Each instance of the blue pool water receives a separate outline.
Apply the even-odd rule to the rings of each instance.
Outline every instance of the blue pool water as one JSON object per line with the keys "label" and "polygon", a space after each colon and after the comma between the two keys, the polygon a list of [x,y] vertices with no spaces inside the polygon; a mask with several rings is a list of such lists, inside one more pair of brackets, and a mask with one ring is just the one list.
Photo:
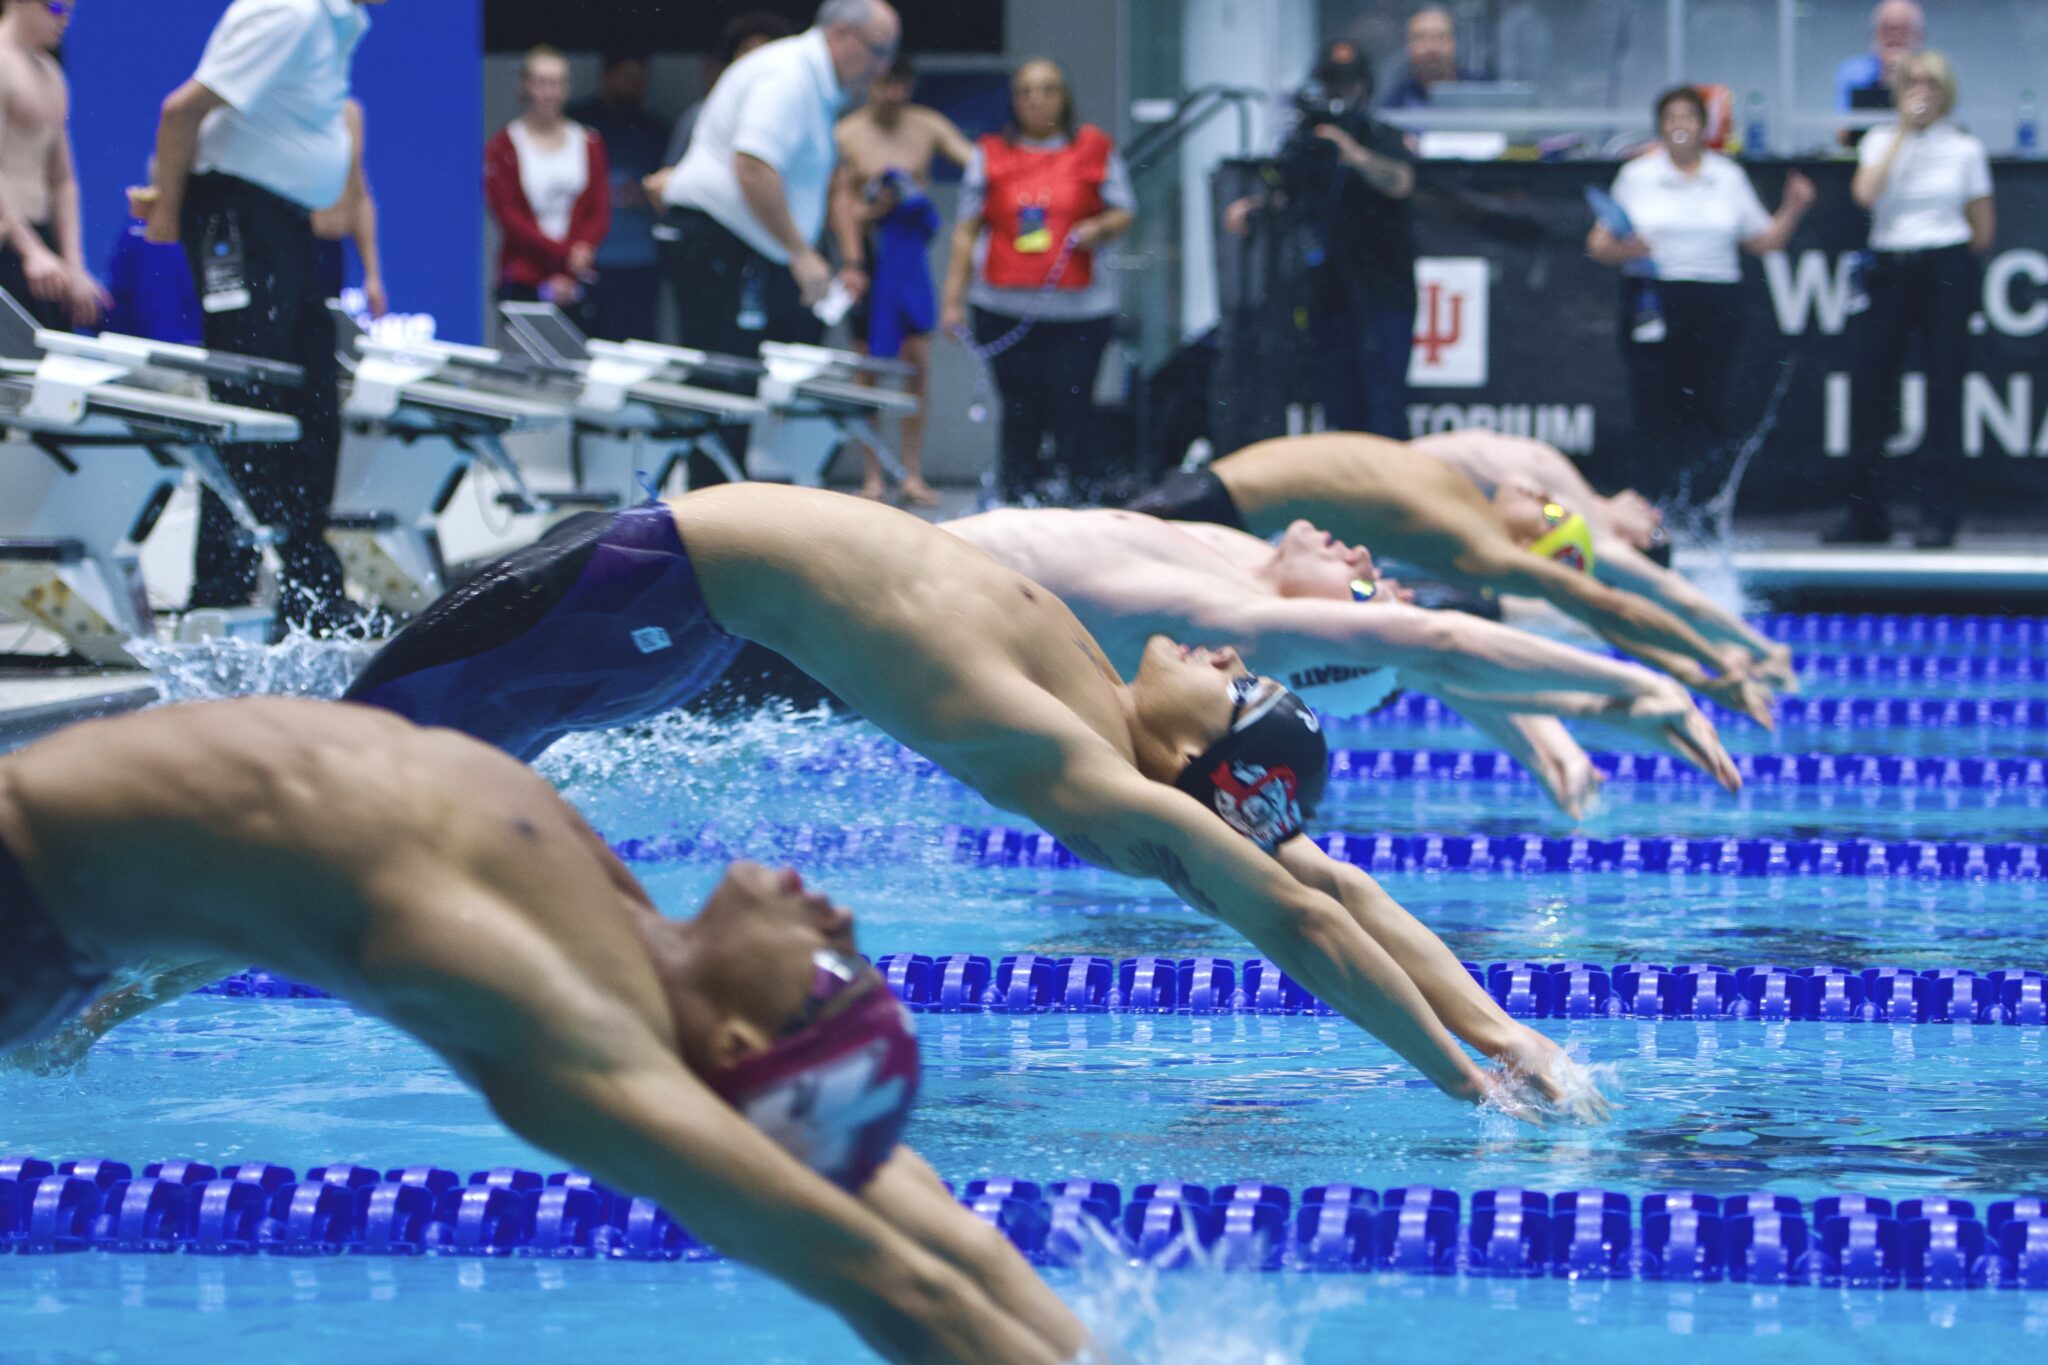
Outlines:
{"label": "blue pool water", "polygon": [[[1277,1182],[1617,1190],[1932,1195],[1988,1200],[2048,1190],[2048,1028],[1976,1025],[1597,1019],[1538,1024],[1617,1076],[1623,1106],[1604,1128],[1521,1129],[1453,1107],[1342,1020],[1310,1016],[973,1015],[923,1014],[927,1093],[908,1136],[944,1174]],[[862,1359],[850,1333],[770,1282],[729,1265],[349,1257],[327,1260],[92,1255],[0,1258],[0,1360],[414,1360],[442,1356],[577,1360],[647,1354],[715,1362]],[[2048,1332],[2048,1292],[1936,1291],[1154,1270],[1103,1259],[1047,1274],[1103,1334],[1143,1360],[1202,1362],[1505,1358],[1580,1365],[1696,1348],[1844,1364],[2033,1351]],[[557,1167],[510,1136],[427,1052],[338,1003],[190,998],[117,1032],[79,1072],[47,1079],[0,1071],[0,1149],[44,1155],[398,1165]],[[2048,968],[2048,883],[1599,873],[1542,876],[1415,873],[1382,880],[1469,961],[1525,959]],[[542,768],[612,841],[719,832],[729,845],[785,856],[799,826],[921,832],[1021,822],[872,748],[850,759],[845,725],[774,715],[722,730],[682,721],[565,744]],[[1244,942],[1155,887],[1091,870],[977,866],[912,840],[910,856],[829,863],[813,878],[856,909],[867,951],[1249,957]],[[1673,783],[1611,783],[1585,831],[1595,835],[2044,841],[2043,789],[1753,788],[1737,798]],[[1406,780],[1336,786],[1326,824],[1353,833],[1564,833],[1570,828],[1527,783]],[[1731,745],[1771,753],[2048,756],[2048,730],[1788,728],[1774,737],[1746,725],[1728,728]],[[1478,735],[1457,725],[1337,726],[1332,743],[1349,747],[1480,748]],[[688,914],[720,872],[715,862],[681,856],[638,867],[663,909]],[[2039,698],[2048,684],[1959,691],[1959,695]],[[1907,695],[1910,688],[1828,684],[1832,696]],[[1976,654],[2026,660],[2028,651],[1985,645]]]}

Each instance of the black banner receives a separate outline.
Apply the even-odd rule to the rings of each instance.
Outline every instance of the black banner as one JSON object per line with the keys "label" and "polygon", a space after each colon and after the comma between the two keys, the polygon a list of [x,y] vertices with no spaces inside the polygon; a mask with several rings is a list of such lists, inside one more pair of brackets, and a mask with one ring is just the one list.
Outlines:
{"label": "black banner", "polygon": [[[1608,163],[1434,163],[1422,166],[1415,204],[1420,292],[1410,412],[1411,434],[1480,425],[1548,440],[1583,461],[1598,484],[1629,449],[1633,425],[1619,337],[1618,273],[1588,260],[1582,246],[1591,222],[1583,188],[1610,185],[1617,167]],[[1745,256],[1741,330],[1731,381],[1728,449],[1717,467],[1695,473],[1695,494],[1718,490],[1741,443],[1768,428],[1740,486],[1740,507],[1760,512],[1837,506],[1847,443],[1851,364],[1850,255],[1865,244],[1868,220],[1849,197],[1850,162],[1799,163],[1819,189],[1819,199],[1786,252],[1760,260]],[[1993,167],[1999,234],[1984,263],[1963,410],[1962,445],[1972,507],[2007,512],[2048,507],[2048,162],[1998,162]],[[1215,438],[1220,450],[1282,429],[1281,404],[1306,399],[1299,362],[1284,362],[1270,330],[1295,308],[1285,288],[1284,246],[1262,267],[1255,245],[1225,239],[1219,277],[1224,304],[1223,351]],[[1746,167],[1766,207],[1776,206],[1789,164],[1753,163]],[[1915,448],[1922,405],[1909,356],[1904,425],[1893,451]],[[1228,201],[1252,167],[1233,163],[1218,177],[1218,199]]]}
{"label": "black banner", "polygon": [[[488,51],[517,52],[542,43],[577,52],[599,51],[646,55],[657,52],[713,53],[720,45],[722,29],[738,14],[765,11],[780,13],[796,31],[810,26],[819,0],[591,0],[569,5],[560,0],[486,0],[483,38]],[[901,0],[895,6],[904,22],[905,48],[917,52],[1002,52],[1004,43],[1004,0],[979,0],[967,5],[948,0]]]}

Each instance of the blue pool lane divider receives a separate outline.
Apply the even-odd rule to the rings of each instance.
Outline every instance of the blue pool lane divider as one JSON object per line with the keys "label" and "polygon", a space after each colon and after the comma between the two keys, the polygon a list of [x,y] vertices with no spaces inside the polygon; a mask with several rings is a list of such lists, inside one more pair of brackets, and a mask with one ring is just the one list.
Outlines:
{"label": "blue pool lane divider", "polygon": [[[1971,970],[1819,965],[1790,969],[1774,965],[1664,964],[1507,961],[1463,966],[1509,1015],[1520,1018],[1737,1020],[1842,1023],[2048,1025],[2048,973],[2027,969]],[[915,1012],[1011,1014],[1186,1014],[1335,1015],[1333,1010],[1263,958],[1050,956],[892,953],[874,962],[894,994]],[[201,994],[272,1000],[326,998],[322,991],[269,973],[244,971],[203,989]]]}
{"label": "blue pool lane divider", "polygon": [[[1748,787],[1792,786],[1833,790],[1907,789],[1968,790],[2048,790],[2048,758],[1924,757],[1869,754],[1741,754],[1731,755],[1738,773]],[[1534,786],[1534,776],[1504,752],[1395,748],[1333,750],[1330,781],[1340,783],[1400,781],[1503,782]],[[1707,788],[1716,785],[1709,775],[1668,755],[1601,752],[1588,755],[1595,769],[1610,781]]]}
{"label": "blue pool lane divider", "polygon": [[[1340,832],[1316,836],[1316,844],[1333,857],[1377,874],[1416,872],[1518,874],[1613,872],[1650,875],[1709,874],[1745,877],[1901,877],[2000,882],[2041,880],[2048,865],[2048,845],[1847,838],[1802,839],[1505,835],[1355,835]],[[708,824],[695,834],[625,839],[611,847],[628,864],[709,863],[741,857],[783,857],[820,867],[939,859],[979,866],[1057,870],[1084,866],[1075,854],[1043,831],[961,825],[864,827],[825,823],[761,824],[726,831]]]}
{"label": "blue pool lane divider", "polygon": [[1969,615],[1891,615],[1782,613],[1751,617],[1751,625],[1768,639],[1784,644],[1869,645],[1922,648],[2035,646],[2048,642],[2048,618]]}
{"label": "blue pool lane divider", "polygon": [[[1211,1187],[1175,1179],[1138,1183],[1127,1193],[1110,1181],[983,1177],[960,1186],[960,1201],[1041,1266],[1080,1263],[1104,1247],[1168,1269],[1200,1261],[1229,1270],[1405,1273],[1500,1278],[1628,1279],[1890,1289],[2048,1288],[2048,1195],[1991,1201],[1980,1219],[1975,1201],[1939,1196],[1901,1199],[1846,1193],[1805,1202],[1769,1191],[1721,1197],[1687,1190],[1632,1196],[1613,1190],[1485,1189],[1471,1194],[1417,1185],[1381,1190],[1349,1184],[1318,1185],[1300,1191],[1256,1180]],[[651,1201],[619,1195],[580,1173],[497,1168],[461,1178],[450,1168],[422,1165],[383,1169],[338,1162],[297,1173],[269,1163],[152,1162],[140,1169],[110,1157],[61,1161],[0,1157],[0,1254],[43,1255],[93,1251],[218,1256],[440,1255],[675,1262],[718,1258]]]}

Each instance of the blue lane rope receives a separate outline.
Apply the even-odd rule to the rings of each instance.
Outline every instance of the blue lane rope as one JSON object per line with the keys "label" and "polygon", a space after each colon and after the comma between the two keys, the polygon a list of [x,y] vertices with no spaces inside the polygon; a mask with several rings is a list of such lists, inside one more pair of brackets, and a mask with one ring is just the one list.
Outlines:
{"label": "blue lane rope", "polygon": [[[1632,1196],[1613,1190],[1448,1189],[1324,1184],[1300,1190],[1255,1180],[1212,1186],[1156,1179],[1125,1190],[1110,1181],[982,1177],[960,1187],[960,1203],[997,1228],[1037,1265],[1082,1263],[1106,1244],[1133,1260],[1171,1268],[1200,1262],[1226,1269],[1406,1273],[1501,1278],[1630,1279],[1892,1289],[2048,1288],[2048,1195],[2024,1195],[1992,1201],[1980,1220],[1975,1201],[1938,1195],[1901,1199],[1846,1193],[1804,1201],[1771,1191],[1719,1196],[1686,1190]],[[32,1255],[86,1251],[225,1256],[441,1255],[652,1261],[709,1261],[718,1257],[651,1201],[618,1195],[582,1174],[498,1168],[461,1178],[442,1166],[375,1168],[337,1162],[305,1172],[258,1161],[218,1169],[192,1160],[131,1165],[108,1157],[50,1162],[19,1156],[0,1158],[0,1250]]]}
{"label": "blue lane rope", "polygon": [[[1687,964],[1504,961],[1463,966],[1512,1016],[1523,1018],[1645,1018],[2048,1026],[2048,975],[2036,970],[1878,967]],[[1333,1015],[1334,1011],[1265,959],[1073,956],[898,953],[875,960],[895,996],[916,1012],[1026,1015],[1055,1013]],[[252,971],[233,975],[196,993],[243,999],[327,999],[325,991],[271,973]]]}
{"label": "blue lane rope", "polygon": [[[1376,874],[1425,873],[1544,874],[1590,872],[1659,875],[1707,874],[1746,877],[1895,877],[1992,882],[2039,882],[2048,866],[2048,844],[1890,840],[1854,837],[1798,839],[1666,836],[1602,838],[1584,836],[1415,834],[1372,836],[1337,832],[1314,837],[1328,855]],[[847,827],[826,823],[760,824],[728,830],[709,824],[695,833],[628,839],[611,845],[625,862],[636,864],[710,863],[744,857],[793,859],[808,867],[890,865],[937,859],[967,865],[1058,870],[1085,867],[1081,859],[1045,832],[1002,827],[946,826]]]}
{"label": "blue lane rope", "polygon": [[1965,615],[1891,615],[1782,613],[1751,617],[1750,625],[1766,638],[1785,644],[1878,644],[1890,646],[2021,646],[2048,643],[2048,618]]}
{"label": "blue lane rope", "polygon": [[[2048,759],[1923,757],[1867,754],[1739,754],[1731,755],[1738,774],[1749,787],[1789,786],[1840,789],[2048,790]],[[1507,782],[1534,786],[1535,778],[1505,752],[1389,748],[1340,750],[1332,753],[1331,781],[1356,783],[1395,780]],[[1667,755],[1598,752],[1587,755],[1595,769],[1614,782],[1705,787],[1717,785],[1710,776]]]}
{"label": "blue lane rope", "polygon": [[[2048,757],[1946,757],[1826,753],[1780,754],[1737,753],[1730,757],[1745,784],[1834,788],[1999,789],[2048,789]],[[1333,749],[1329,777],[1334,784],[1411,780],[1535,783],[1533,776],[1503,751],[1394,748]],[[794,759],[771,756],[760,761],[763,769],[836,774],[848,767],[885,768],[892,773],[953,780],[936,763],[886,738],[835,741]],[[1668,754],[1594,752],[1587,756],[1602,776],[1617,782],[1701,786],[1714,784],[1712,777]]]}

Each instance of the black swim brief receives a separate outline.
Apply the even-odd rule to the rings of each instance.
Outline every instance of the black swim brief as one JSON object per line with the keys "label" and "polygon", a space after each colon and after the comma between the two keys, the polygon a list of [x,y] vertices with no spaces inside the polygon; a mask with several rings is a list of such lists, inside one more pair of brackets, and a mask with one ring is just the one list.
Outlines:
{"label": "black swim brief", "polygon": [[73,948],[52,923],[14,854],[0,843],[0,1054],[46,1036],[76,1016],[106,985],[110,975]]}
{"label": "black swim brief", "polygon": [[1156,488],[1125,504],[1125,509],[1167,520],[1213,523],[1241,531],[1246,529],[1239,510],[1224,483],[1207,467],[1192,471],[1177,468]]}
{"label": "black swim brief", "polygon": [[430,606],[378,652],[344,699],[386,708],[424,725],[454,727],[529,762],[569,731],[606,728],[656,716],[686,703],[721,677],[744,643],[715,623],[668,507],[653,501],[615,514],[585,513],[561,523],[536,544],[498,561]]}

